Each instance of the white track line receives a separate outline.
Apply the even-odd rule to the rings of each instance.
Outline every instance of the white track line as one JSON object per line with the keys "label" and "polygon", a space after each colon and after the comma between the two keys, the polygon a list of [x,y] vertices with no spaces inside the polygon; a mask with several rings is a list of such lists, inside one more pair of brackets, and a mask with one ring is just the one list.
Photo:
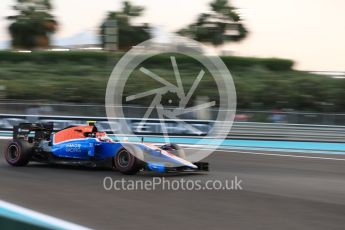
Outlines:
{"label": "white track line", "polygon": [[[341,161],[345,161],[345,158],[339,158],[321,157],[316,156],[298,155],[283,154],[275,153],[264,153],[252,152],[236,150],[228,150],[218,149],[213,151],[219,151],[233,153],[239,153],[256,155],[273,156],[291,157],[296,158],[314,159],[329,160]],[[205,150],[212,150],[214,149],[209,149],[205,148]],[[188,149],[195,149],[193,148],[185,148]]]}
{"label": "white track line", "polygon": [[[25,217],[27,219],[37,220],[37,224],[39,226],[50,227],[48,228],[54,227],[57,229],[63,229],[84,230],[88,230],[90,229],[76,224],[74,224],[69,222],[53,217],[24,208],[4,201],[0,200],[0,209],[8,210],[8,211],[17,213],[18,217],[19,221],[20,220],[19,216]],[[30,222],[30,223],[35,225],[36,223],[34,222]],[[24,218],[22,221],[26,222]]]}
{"label": "white track line", "polygon": [[[251,152],[238,150],[234,150],[216,149],[212,149],[204,148],[202,149],[209,150],[220,151],[224,152],[235,153],[240,153],[256,155],[273,156],[291,157],[298,158],[313,159],[332,160],[341,161],[345,161],[345,158],[339,158],[321,157],[314,156],[300,155],[281,154],[275,153],[265,153]],[[180,145],[183,146],[189,146],[185,149],[195,149],[195,146],[194,148],[189,145]],[[12,139],[12,137],[0,137],[0,139]],[[152,143],[155,145],[162,145],[162,143]],[[199,149],[203,147],[201,146],[200,146]]]}

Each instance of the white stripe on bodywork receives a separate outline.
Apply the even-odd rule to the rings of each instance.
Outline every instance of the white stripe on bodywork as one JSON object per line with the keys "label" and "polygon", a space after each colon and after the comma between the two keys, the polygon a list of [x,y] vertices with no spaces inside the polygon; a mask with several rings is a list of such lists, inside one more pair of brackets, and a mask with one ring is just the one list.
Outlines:
{"label": "white stripe on bodywork", "polygon": [[153,144],[139,143],[137,143],[143,145],[153,150],[159,150],[163,155],[173,159],[180,163],[184,165],[192,168],[197,169],[198,167],[190,162],[177,156],[173,154],[168,152],[168,151],[163,150]]}
{"label": "white stripe on bodywork", "polygon": [[72,141],[80,141],[88,139],[94,139],[98,142],[101,142],[97,139],[99,138],[94,138],[86,137],[84,138],[70,139],[56,143],[55,140],[54,136],[53,138],[53,144],[56,145]]}

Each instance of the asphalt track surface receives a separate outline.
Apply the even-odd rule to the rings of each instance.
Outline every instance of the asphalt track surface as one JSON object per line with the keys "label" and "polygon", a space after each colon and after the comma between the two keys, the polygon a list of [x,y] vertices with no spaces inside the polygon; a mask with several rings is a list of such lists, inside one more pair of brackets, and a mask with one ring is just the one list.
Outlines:
{"label": "asphalt track surface", "polygon": [[[186,180],[220,180],[233,179],[236,175],[242,182],[242,190],[218,191],[214,190],[188,191],[170,191],[159,189],[152,191],[118,191],[114,190],[106,191],[103,187],[103,179],[109,175],[114,180],[151,180],[156,174],[144,173],[134,176],[124,176],[117,172],[106,170],[69,167],[55,167],[38,164],[30,164],[26,167],[18,168],[11,167],[6,164],[1,155],[0,166],[0,199],[91,228],[98,229],[263,229],[326,229],[345,229],[345,155],[330,155],[295,153],[275,153],[278,155],[264,155],[257,151],[248,151],[244,153],[225,151],[218,151],[206,159],[211,165],[211,172],[201,174],[163,175],[168,180],[178,180],[182,178]],[[321,158],[308,158],[308,156],[317,157]],[[307,157],[292,157],[301,155]]]}

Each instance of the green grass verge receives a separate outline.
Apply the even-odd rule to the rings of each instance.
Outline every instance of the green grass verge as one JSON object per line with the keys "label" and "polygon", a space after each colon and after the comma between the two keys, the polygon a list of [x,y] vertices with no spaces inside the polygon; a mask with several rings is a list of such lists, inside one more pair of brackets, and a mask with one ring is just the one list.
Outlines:
{"label": "green grass verge", "polygon": [[[8,99],[42,100],[49,101],[87,103],[104,103],[106,85],[113,67],[123,54],[111,54],[103,52],[48,52],[16,53],[4,50],[0,55],[0,85],[5,86],[5,90],[0,91],[0,97]],[[342,112],[345,108],[345,80],[335,79],[292,70],[293,62],[289,60],[279,59],[268,59],[237,57],[222,57],[223,61],[231,71],[236,87],[238,103],[238,109],[292,109],[306,111],[335,112]],[[124,92],[125,96],[161,86],[139,71],[134,71],[130,81]],[[174,84],[174,78],[169,55],[162,55],[141,64],[154,72],[163,76]],[[193,61],[185,56],[178,55],[176,58],[180,68],[182,78],[186,88],[190,87],[198,73],[199,69],[193,65]],[[198,94],[210,97],[215,100],[220,100],[212,77],[208,76],[202,81],[198,90]],[[148,98],[135,103],[148,104],[152,98]]]}

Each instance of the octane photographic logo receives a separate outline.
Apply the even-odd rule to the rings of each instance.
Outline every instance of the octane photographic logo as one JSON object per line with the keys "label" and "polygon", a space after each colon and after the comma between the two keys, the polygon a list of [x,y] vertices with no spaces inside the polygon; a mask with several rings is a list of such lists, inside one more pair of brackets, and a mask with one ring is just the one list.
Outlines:
{"label": "octane photographic logo", "polygon": [[[191,162],[196,162],[202,160],[216,150],[230,132],[236,110],[236,93],[232,77],[227,67],[218,56],[208,56],[203,53],[205,46],[193,40],[178,36],[174,36],[163,45],[152,39],[146,41],[134,47],[123,56],[117,63],[112,72],[107,85],[105,102],[107,115],[112,131],[116,134],[121,134],[136,137],[137,140],[141,140],[140,132],[153,121],[160,123],[161,140],[167,143],[175,142],[170,131],[172,123],[188,131],[193,137],[183,138],[185,144],[193,144],[187,147],[184,145],[185,159]],[[132,129],[125,118],[130,118],[124,109],[130,105],[139,105],[143,100],[148,102],[145,111],[139,119],[138,125]],[[212,111],[212,118],[207,119],[211,127],[206,133],[197,126],[198,122],[206,122],[196,117],[185,119],[201,111]],[[150,69],[150,60],[157,56],[163,56],[169,63],[163,66],[169,66],[162,75],[158,72],[163,70]],[[196,104],[198,96],[206,99],[210,90],[217,97]],[[181,70],[187,66],[189,76],[192,69],[194,76],[193,82],[189,79],[183,77],[186,72]],[[136,88],[129,93],[127,92],[133,82],[138,85],[138,81],[143,81],[142,87]],[[147,88],[143,86],[148,82],[156,88]],[[183,63],[185,59],[194,60],[187,63]],[[120,124],[112,122],[115,118]],[[142,160],[147,161],[145,157],[141,156]]]}

